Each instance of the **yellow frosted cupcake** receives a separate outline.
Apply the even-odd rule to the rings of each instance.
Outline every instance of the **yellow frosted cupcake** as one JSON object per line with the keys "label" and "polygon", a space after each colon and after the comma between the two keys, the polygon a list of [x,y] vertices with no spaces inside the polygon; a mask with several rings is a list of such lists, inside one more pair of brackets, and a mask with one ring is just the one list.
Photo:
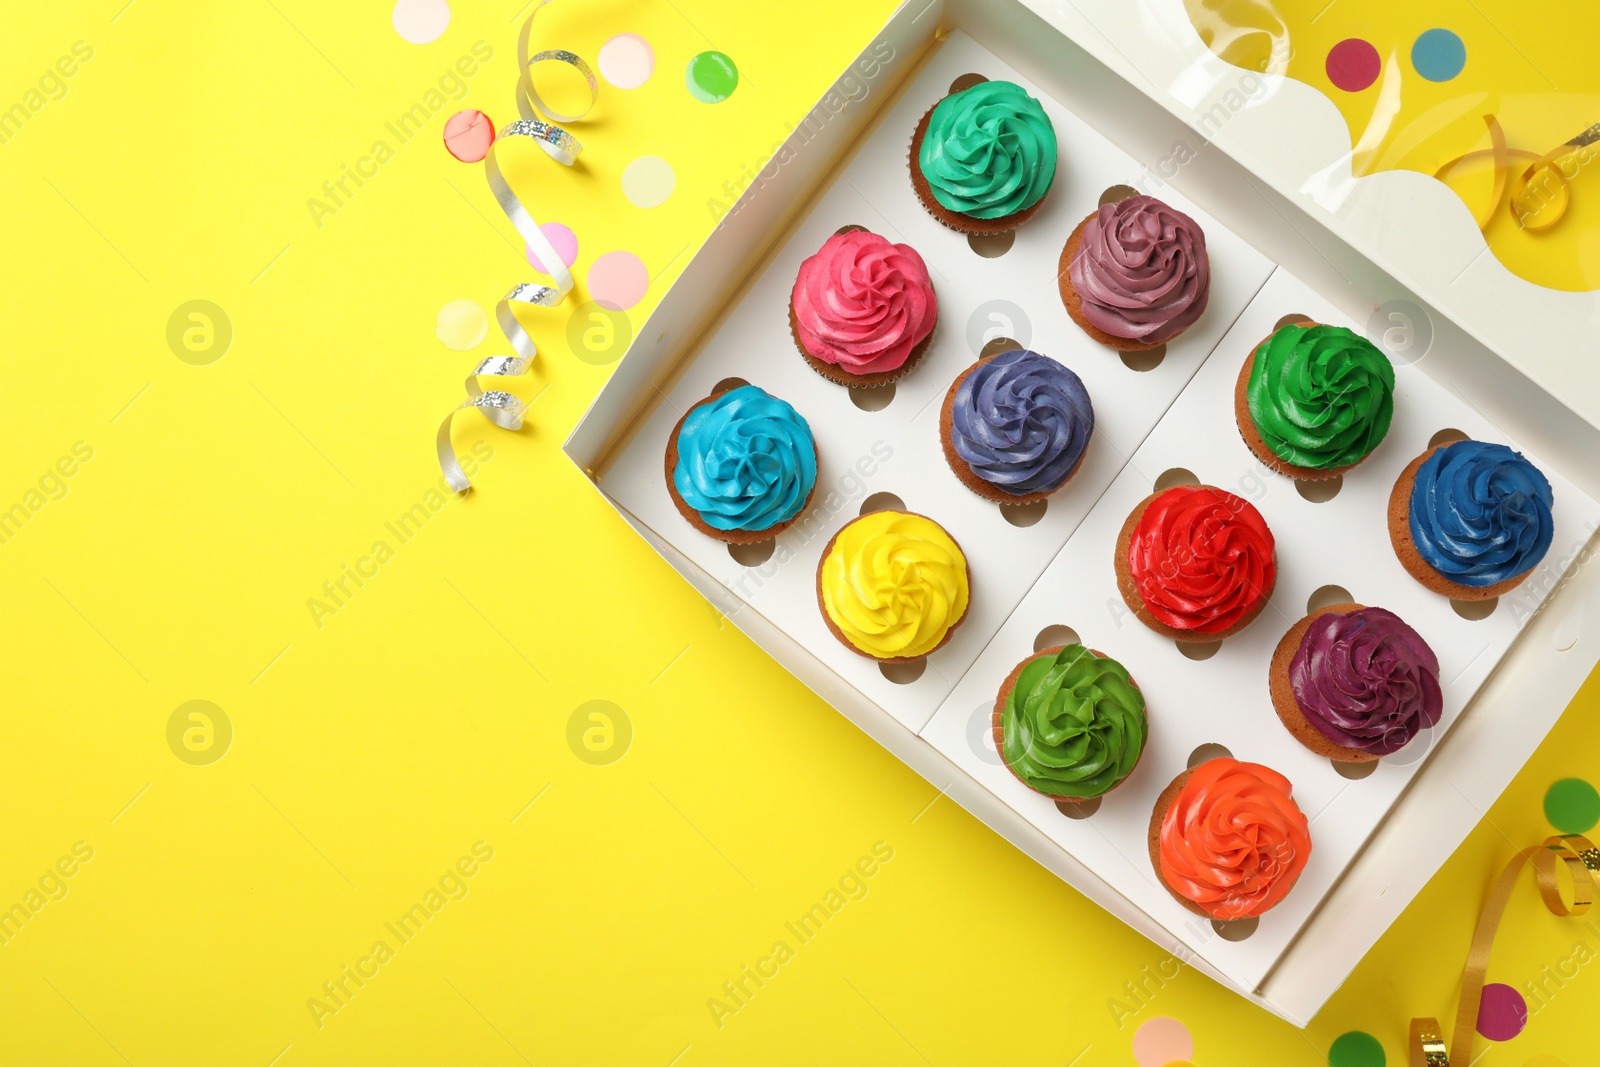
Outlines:
{"label": "yellow frosted cupcake", "polygon": [[844,526],[825,547],[817,574],[818,605],[831,632],[852,651],[883,663],[909,662],[927,655],[943,645],[965,617],[970,599],[970,576],[966,559],[957,542],[937,522],[915,513],[887,510],[868,513]]}

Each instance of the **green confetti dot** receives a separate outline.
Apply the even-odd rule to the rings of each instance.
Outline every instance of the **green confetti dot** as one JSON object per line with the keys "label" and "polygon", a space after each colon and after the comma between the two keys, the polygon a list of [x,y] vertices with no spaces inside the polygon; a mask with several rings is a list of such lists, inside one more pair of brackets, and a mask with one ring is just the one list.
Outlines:
{"label": "green confetti dot", "polygon": [[1359,1031],[1352,1031],[1343,1034],[1334,1041],[1328,1053],[1328,1067],[1385,1067],[1386,1056],[1380,1043],[1372,1035]]}
{"label": "green confetti dot", "polygon": [[1582,779],[1569,778],[1558,781],[1551,785],[1545,796],[1544,809],[1548,821],[1560,832],[1570,834],[1586,833],[1600,823],[1600,795],[1592,784]]}
{"label": "green confetti dot", "polygon": [[691,95],[701,102],[710,103],[719,103],[731,96],[738,84],[738,71],[732,59],[724,53],[717,51],[706,51],[696,55],[690,60],[686,74],[686,85]]}

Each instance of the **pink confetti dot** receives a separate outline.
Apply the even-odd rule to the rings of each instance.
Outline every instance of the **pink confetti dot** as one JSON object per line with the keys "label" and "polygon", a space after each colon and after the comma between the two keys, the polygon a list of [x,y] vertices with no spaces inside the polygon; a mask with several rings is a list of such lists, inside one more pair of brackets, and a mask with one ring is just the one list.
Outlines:
{"label": "pink confetti dot", "polygon": [[1528,1017],[1528,1009],[1524,998],[1512,987],[1498,983],[1485,985],[1482,991],[1477,1026],[1478,1033],[1487,1039],[1495,1041],[1506,1041],[1518,1035],[1526,1025]]}
{"label": "pink confetti dot", "polygon": [[1139,1067],[1163,1067],[1176,1061],[1182,1062],[1191,1060],[1194,1053],[1193,1039],[1186,1026],[1178,1020],[1170,1017],[1154,1017],[1139,1027],[1134,1036],[1132,1044],[1133,1056]]}
{"label": "pink confetti dot", "polygon": [[598,258],[591,267],[588,276],[588,291],[594,300],[611,310],[626,310],[638,304],[647,291],[649,282],[648,272],[641,258],[628,251],[613,251]]}
{"label": "pink confetti dot", "polygon": [[598,54],[598,63],[601,75],[610,84],[616,88],[630,90],[642,86],[652,76],[655,59],[653,50],[646,39],[635,33],[620,33],[602,44]]}
{"label": "pink confetti dot", "polygon": [[[540,230],[551,243],[562,261],[569,269],[577,259],[578,243],[576,236],[570,228],[561,223],[547,223],[540,226]],[[536,270],[548,274],[553,273],[546,269],[532,248],[528,246],[526,253],[528,261]]]}
{"label": "pink confetti dot", "polygon": [[1336,87],[1347,92],[1359,92],[1371,86],[1377,79],[1381,71],[1381,61],[1378,51],[1371,43],[1363,39],[1353,38],[1341,41],[1330,50],[1325,65],[1327,76]]}
{"label": "pink confetti dot", "polygon": [[474,163],[484,159],[495,138],[495,131],[492,121],[482,111],[469,109],[456,112],[447,121],[443,130],[443,141],[448,152],[460,162]]}

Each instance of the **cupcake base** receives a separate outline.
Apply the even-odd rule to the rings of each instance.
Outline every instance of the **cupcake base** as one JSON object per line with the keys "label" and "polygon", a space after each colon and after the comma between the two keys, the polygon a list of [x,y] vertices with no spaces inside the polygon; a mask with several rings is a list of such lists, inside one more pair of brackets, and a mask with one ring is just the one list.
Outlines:
{"label": "cupcake base", "polygon": [[[1264,465],[1277,472],[1298,480],[1314,481],[1333,478],[1351,470],[1361,462],[1330,468],[1314,468],[1295,465],[1276,455],[1266,443],[1256,426],[1248,406],[1248,384],[1255,364],[1256,352],[1272,338],[1270,334],[1251,349],[1244,362],[1235,385],[1234,400],[1236,423],[1242,438],[1254,456]],[[1296,325],[1315,325],[1309,320],[1297,320]]]}
{"label": "cupcake base", "polygon": [[1069,315],[1078,326],[1095,341],[1105,346],[1119,351],[1132,352],[1152,351],[1181,336],[1182,331],[1165,340],[1153,342],[1119,337],[1108,333],[1093,325],[1082,312],[1082,299],[1071,282],[1070,265],[1080,252],[1086,224],[1097,216],[1098,212],[1086,216],[1071,233],[1061,255],[1058,270],[1058,283],[1062,301]]}
{"label": "cupcake base", "polygon": [[1285,634],[1275,650],[1269,670],[1269,685],[1273,704],[1279,718],[1295,739],[1312,752],[1338,762],[1353,763],[1372,762],[1380,757],[1364,750],[1339,745],[1324,734],[1304,715],[1295,696],[1289,674],[1289,666],[1313,621],[1325,614],[1348,614],[1362,609],[1364,605],[1345,603],[1320,608],[1295,623]]}
{"label": "cupcake base", "polygon": [[959,375],[948,389],[941,411],[940,436],[943,453],[949,468],[965,486],[981,497],[1002,505],[1018,506],[1036,503],[1044,500],[1070,483],[1081,468],[1087,455],[1087,448],[1060,485],[1053,489],[1018,495],[1009,493],[981,478],[956,451],[953,442],[953,406],[957,392],[963,382],[980,366],[995,356],[991,355],[978,360]]}
{"label": "cupcake base", "polygon": [[1048,192],[1032,205],[1017,212],[992,219],[982,219],[950,210],[939,203],[919,165],[920,150],[937,103],[924,114],[914,132],[909,149],[909,168],[911,180],[918,199],[933,217],[948,228],[971,236],[986,236],[1010,231],[1021,225],[1035,214],[1048,196]]}
{"label": "cupcake base", "polygon": [[664,461],[666,487],[675,506],[684,519],[699,532],[720,541],[731,544],[754,544],[777,537],[811,509],[820,477],[815,481],[803,505],[793,518],[762,530],[723,530],[712,527],[703,520],[698,512],[683,499],[676,488],[674,475],[680,456],[678,442],[682,428],[690,413],[740,385],[730,385],[695,403],[677,422],[669,435]]}
{"label": "cupcake base", "polygon": [[874,388],[894,383],[907,374],[919,364],[929,349],[937,332],[937,323],[927,336],[912,349],[901,366],[887,371],[865,374],[854,374],[836,365],[817,358],[807,351],[800,339],[797,319],[791,298],[789,309],[789,319],[792,337],[798,351],[812,369],[828,380],[840,385],[857,388]]}
{"label": "cupcake base", "polygon": [[[823,565],[832,553],[840,534],[849,521],[831,536],[822,549],[817,566],[815,586],[818,609],[825,624],[834,637],[846,648],[864,658],[883,664],[899,664],[916,662],[930,656],[948,643],[970,612],[973,578],[969,567],[967,576],[968,584],[968,606],[949,627],[940,642],[931,649],[917,656],[905,657],[879,657],[863,650],[850,641],[828,613],[823,593],[822,578]],[[898,514],[915,515],[930,522],[936,522],[920,513],[895,509],[875,509],[861,513],[861,517],[879,511],[894,511]],[[950,534],[952,543],[960,550],[959,542]]]}
{"label": "cupcake base", "polygon": [[1216,917],[1197,903],[1179,893],[1169,884],[1161,873],[1160,854],[1160,840],[1161,828],[1167,812],[1193,774],[1193,769],[1189,769],[1177,776],[1158,797],[1154,806],[1148,830],[1148,850],[1152,868],[1158,881],[1180,905],[1197,915],[1210,919]]}
{"label": "cupcake base", "polygon": [[[1004,709],[1025,667],[1036,659],[1056,656],[1066,645],[1057,645],[1045,649],[1020,661],[1003,682],[996,700],[992,715],[992,737],[1003,764],[1025,787],[1057,803],[1079,803],[1102,799],[1114,792],[1132,776],[1142,758],[1143,748],[1134,766],[1123,780],[1095,797],[1062,796],[1038,790],[1020,776],[1005,759],[1002,719]],[[1088,649],[1096,656],[1106,659],[1105,654],[1096,649]],[[1134,681],[1135,690],[1140,689]],[[1148,707],[1145,714],[1148,720]]]}
{"label": "cupcake base", "polygon": [[1447,443],[1431,447],[1404,468],[1392,489],[1388,509],[1388,528],[1393,548],[1401,564],[1412,577],[1429,590],[1456,600],[1471,601],[1490,600],[1509,593],[1524,581],[1533,568],[1520,574],[1492,585],[1479,587],[1461,584],[1448,579],[1423,560],[1410,533],[1410,498],[1418,470],[1427,459]]}
{"label": "cupcake base", "polygon": [[1148,496],[1133,509],[1121,529],[1116,543],[1114,563],[1119,593],[1129,608],[1146,626],[1159,634],[1181,642],[1204,644],[1217,642],[1234,635],[1246,628],[1264,610],[1275,588],[1276,572],[1274,567],[1272,584],[1262,592],[1255,604],[1236,622],[1223,630],[1211,632],[1178,629],[1160,622],[1150,614],[1138,592],[1129,567],[1128,556],[1133,532],[1149,505],[1162,493],[1158,492]]}

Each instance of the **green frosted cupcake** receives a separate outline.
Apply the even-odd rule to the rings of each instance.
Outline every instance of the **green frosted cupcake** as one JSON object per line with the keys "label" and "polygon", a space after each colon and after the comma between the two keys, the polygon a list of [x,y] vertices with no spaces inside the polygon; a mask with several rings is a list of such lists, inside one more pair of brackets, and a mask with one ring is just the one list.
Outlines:
{"label": "green frosted cupcake", "polygon": [[1268,467],[1298,479],[1311,480],[1334,477],[1352,468],[1373,451],[1388,433],[1393,414],[1395,376],[1389,360],[1374,343],[1346,328],[1304,321],[1284,324],[1254,349],[1242,367],[1235,389],[1236,417],[1241,434],[1252,452]]}
{"label": "green frosted cupcake", "polygon": [[1014,82],[983,81],[941,99],[922,118],[913,135],[909,164],[914,189],[926,209],[943,224],[962,233],[981,235],[1012,230],[1034,214],[1050,189],[1056,173],[1058,147],[1053,125],[1039,102]]}
{"label": "green frosted cupcake", "polygon": [[997,697],[992,719],[994,741],[1005,765],[1024,785],[1057,801],[1076,802],[1104,796],[1128,777],[1141,757],[1149,734],[1144,695],[1119,662],[1077,643],[1044,650],[1023,660],[1008,676]]}

